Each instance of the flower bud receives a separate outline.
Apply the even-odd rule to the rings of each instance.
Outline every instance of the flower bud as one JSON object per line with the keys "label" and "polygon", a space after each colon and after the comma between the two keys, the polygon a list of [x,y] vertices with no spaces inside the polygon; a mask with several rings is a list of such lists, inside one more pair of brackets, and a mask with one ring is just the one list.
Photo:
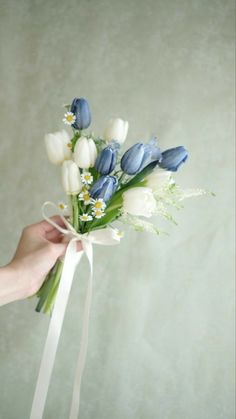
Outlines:
{"label": "flower bud", "polygon": [[145,167],[153,161],[158,161],[161,157],[161,152],[159,148],[154,144],[150,144],[136,143],[131,148],[126,151],[122,157],[121,162],[121,168],[125,173],[130,175],[134,175],[140,172]]}
{"label": "flower bud", "polygon": [[67,160],[66,162],[65,160],[62,166],[62,184],[64,189],[67,194],[75,195],[79,193],[81,191],[82,187],[82,183],[80,175],[80,172],[76,163],[71,160]]}
{"label": "flower bud", "polygon": [[117,149],[111,146],[106,146],[108,147],[104,148],[98,156],[95,163],[95,167],[99,174],[106,175],[110,173],[114,170],[116,164],[117,156]]}
{"label": "flower bud", "polygon": [[186,161],[188,157],[188,153],[186,149],[182,146],[178,146],[178,147],[170,149],[167,150],[162,153],[162,159],[159,165],[162,168],[171,171],[177,171],[182,164]]}
{"label": "flower bud", "polygon": [[172,172],[161,169],[155,169],[152,173],[145,178],[145,185],[150,188],[153,190],[151,191],[160,191],[168,185],[170,184],[171,180],[171,173]]}
{"label": "flower bud", "polygon": [[92,186],[89,192],[91,197],[94,199],[98,199],[101,198],[106,202],[110,199],[115,192],[117,188],[118,184],[118,179],[114,176],[101,176]]}
{"label": "flower bud", "polygon": [[69,147],[70,143],[70,138],[68,133],[64,130],[61,130],[63,131],[52,133],[46,134],[45,137],[45,142],[47,154],[50,161],[54,164],[58,165],[62,164],[64,160],[67,160],[71,158],[71,148]]}
{"label": "flower bud", "polygon": [[76,119],[72,126],[76,129],[80,130],[88,128],[91,122],[91,115],[89,105],[86,99],[82,98],[74,98],[73,102],[72,102],[70,111],[74,114]]}
{"label": "flower bud", "polygon": [[97,158],[97,149],[93,139],[84,137],[80,137],[75,146],[74,153],[74,159],[78,167],[82,168],[87,169],[94,166],[96,158]]}
{"label": "flower bud", "polygon": [[114,140],[121,144],[123,144],[127,136],[128,130],[128,125],[129,127],[128,121],[125,121],[120,118],[115,118],[117,119],[110,119],[108,125],[105,130],[104,134],[104,138],[107,142],[108,141]]}
{"label": "flower bud", "polygon": [[123,199],[123,207],[124,211],[132,215],[139,216],[151,217],[154,213],[156,209],[156,201],[154,197],[151,189],[146,187],[135,187],[129,189],[123,193],[122,197]]}

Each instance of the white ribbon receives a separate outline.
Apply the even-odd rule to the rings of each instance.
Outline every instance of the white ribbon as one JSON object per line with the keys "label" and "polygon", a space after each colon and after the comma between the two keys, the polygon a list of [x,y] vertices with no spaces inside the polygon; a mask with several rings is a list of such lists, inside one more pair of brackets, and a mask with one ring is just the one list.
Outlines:
{"label": "white ribbon", "polygon": [[[120,237],[115,229],[109,227],[83,234],[79,234],[67,220],[62,213],[54,203],[47,201],[42,205],[42,214],[45,220],[66,236],[68,236],[69,241],[65,255],[62,273],[56,299],[51,317],[47,336],[41,361],[31,412],[30,419],[42,419],[52,372],[64,317],[75,271],[84,253],[87,257],[90,267],[90,272],[84,310],[83,319],[81,343],[77,364],[74,383],[70,414],[69,419],[78,419],[80,400],[80,390],[82,377],[85,364],[88,342],[89,319],[92,296],[93,270],[93,249],[92,244],[111,245],[120,243]],[[56,223],[45,214],[45,208],[50,206],[57,210],[67,228],[63,228]],[[81,241],[83,249],[78,252],[76,246],[76,241]]]}

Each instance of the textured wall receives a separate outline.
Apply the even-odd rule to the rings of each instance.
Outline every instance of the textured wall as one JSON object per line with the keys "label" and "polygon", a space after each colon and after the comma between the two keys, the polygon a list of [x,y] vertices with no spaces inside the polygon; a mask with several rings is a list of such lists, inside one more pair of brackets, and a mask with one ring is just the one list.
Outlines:
{"label": "textured wall", "polygon": [[[89,98],[93,114],[93,129],[100,134],[109,116],[119,116],[129,120],[130,126],[128,145],[156,133],[163,148],[183,144],[189,149],[191,156],[187,165],[177,176],[178,182],[187,187],[202,187],[215,191],[216,198],[204,197],[188,201],[183,211],[176,214],[179,224],[178,228],[164,225],[170,236],[157,237],[129,232],[120,247],[95,250],[95,285],[91,321],[89,352],[82,390],[81,419],[233,419],[233,205],[232,194],[233,172],[233,58],[234,6],[232,0],[146,0],[68,0],[1,0],[0,38],[1,42],[1,180],[1,239],[0,260],[2,265],[12,258],[22,227],[40,219],[40,205],[48,199],[57,201],[65,197],[60,185],[58,169],[48,164],[43,143],[43,134],[62,127],[62,105],[77,95]],[[28,419],[40,360],[48,325],[48,317],[34,313],[35,299],[3,306],[0,311],[1,349],[0,358],[1,366],[0,419]],[[84,262],[77,274],[65,322],[46,407],[44,419],[67,419],[74,371],[80,335],[81,315],[88,269]]]}

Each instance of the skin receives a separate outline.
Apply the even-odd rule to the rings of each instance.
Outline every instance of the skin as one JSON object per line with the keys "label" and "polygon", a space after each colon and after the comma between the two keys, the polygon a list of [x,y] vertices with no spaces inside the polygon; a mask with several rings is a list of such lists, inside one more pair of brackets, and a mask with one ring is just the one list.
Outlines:
{"label": "skin", "polygon": [[[17,248],[12,260],[6,266],[0,267],[0,306],[14,301],[23,299],[31,296],[37,292],[43,283],[47,274],[59,257],[64,255],[67,247],[67,243],[61,233],[46,221],[43,221],[27,226],[23,230]],[[50,218],[62,227],[65,227],[63,222],[59,216],[54,216]],[[80,241],[76,247],[79,252],[82,248]]]}

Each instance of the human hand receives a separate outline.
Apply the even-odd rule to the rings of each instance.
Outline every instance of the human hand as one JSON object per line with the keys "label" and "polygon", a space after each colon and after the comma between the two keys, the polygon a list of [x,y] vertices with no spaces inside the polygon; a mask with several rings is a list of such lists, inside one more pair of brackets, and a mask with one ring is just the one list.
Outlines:
{"label": "human hand", "polygon": [[[65,253],[68,242],[63,242],[63,235],[46,221],[41,222],[27,226],[23,231],[14,256],[11,262],[4,267],[0,268],[0,305],[19,299],[26,298],[36,293],[43,283],[48,272],[54,265],[57,259]],[[51,219],[62,227],[66,227],[59,216],[55,216]],[[82,248],[81,243],[78,243],[77,248],[78,252]]]}

